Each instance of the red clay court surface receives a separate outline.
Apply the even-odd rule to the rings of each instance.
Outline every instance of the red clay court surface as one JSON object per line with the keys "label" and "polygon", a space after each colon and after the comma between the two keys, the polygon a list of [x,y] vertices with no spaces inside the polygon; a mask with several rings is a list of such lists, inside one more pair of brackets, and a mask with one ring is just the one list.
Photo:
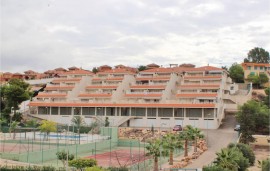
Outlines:
{"label": "red clay court surface", "polygon": [[123,150],[117,150],[100,154],[98,154],[90,156],[84,157],[87,158],[91,158],[96,159],[99,166],[107,167],[112,166],[116,167],[123,166],[127,166],[136,164],[144,161],[150,158],[149,156],[145,156],[144,151],[134,150],[131,151],[127,149],[125,150],[121,149]]}

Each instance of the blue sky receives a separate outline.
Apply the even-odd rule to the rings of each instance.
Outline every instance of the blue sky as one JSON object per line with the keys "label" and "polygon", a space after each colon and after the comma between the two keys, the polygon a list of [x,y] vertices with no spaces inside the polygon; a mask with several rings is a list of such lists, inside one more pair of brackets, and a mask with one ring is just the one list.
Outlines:
{"label": "blue sky", "polygon": [[242,62],[249,50],[255,47],[261,47],[268,51],[270,50],[270,27],[269,0],[247,0],[243,1],[227,0],[222,1],[210,0],[201,1],[197,0],[106,0],[99,1],[92,0],[1,0],[1,66],[0,71],[21,72],[31,69],[39,72],[60,67],[66,68],[73,66],[81,67],[85,69],[91,69],[95,66],[106,64],[113,66],[120,64],[136,67],[153,63],[165,66],[172,64],[192,63],[198,66],[210,64],[219,67],[225,65],[229,66],[235,62]]}

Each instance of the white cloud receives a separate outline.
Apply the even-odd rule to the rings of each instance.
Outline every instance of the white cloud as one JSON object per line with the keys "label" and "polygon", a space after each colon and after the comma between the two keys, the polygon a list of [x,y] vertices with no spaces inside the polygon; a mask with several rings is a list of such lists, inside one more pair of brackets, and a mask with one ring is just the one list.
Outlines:
{"label": "white cloud", "polygon": [[42,1],[30,0],[12,0],[2,0],[1,33],[1,71],[22,72],[28,69],[43,71],[57,67],[82,66],[87,69],[104,64],[109,64],[113,66],[117,64],[136,66],[153,62],[162,65],[166,65],[170,63],[193,63],[197,65],[205,65],[209,63],[216,66],[229,65],[236,61],[241,62],[250,49],[258,46],[270,51],[270,46],[269,38],[270,34],[269,13],[268,0],[251,0],[245,3],[232,0],[218,1],[207,0],[202,2],[194,1],[184,1],[174,0],[170,1],[158,0],[147,1],[139,0],[88,1],[84,0],[46,0]]}

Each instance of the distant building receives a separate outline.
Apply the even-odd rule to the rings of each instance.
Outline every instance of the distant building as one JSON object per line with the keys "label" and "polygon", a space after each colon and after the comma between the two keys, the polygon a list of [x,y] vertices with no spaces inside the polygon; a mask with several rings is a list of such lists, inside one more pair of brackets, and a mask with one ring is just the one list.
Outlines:
{"label": "distant building", "polygon": [[238,104],[242,104],[251,97],[250,89],[241,90],[241,94],[238,94],[238,85],[233,83],[226,70],[210,66],[199,67],[197,68],[191,66],[166,68],[151,64],[149,69],[138,73],[125,69],[128,67],[122,66],[118,66],[114,69],[107,65],[99,66],[99,72],[95,74],[89,71],[81,70],[69,71],[59,75],[59,78],[55,78],[48,84],[43,92],[38,94],[30,103],[30,114],[43,119],[47,119],[64,124],[71,124],[71,120],[74,115],[79,115],[83,117],[87,124],[100,120],[104,121],[107,116],[112,126],[139,127],[166,127],[171,128],[175,125],[192,125],[196,127],[208,129],[217,129],[221,124],[226,112],[237,109]]}
{"label": "distant building", "polygon": [[258,75],[262,73],[266,74],[269,79],[270,79],[270,64],[268,63],[243,63],[241,64],[244,71],[244,77],[245,81],[247,79],[249,75]]}

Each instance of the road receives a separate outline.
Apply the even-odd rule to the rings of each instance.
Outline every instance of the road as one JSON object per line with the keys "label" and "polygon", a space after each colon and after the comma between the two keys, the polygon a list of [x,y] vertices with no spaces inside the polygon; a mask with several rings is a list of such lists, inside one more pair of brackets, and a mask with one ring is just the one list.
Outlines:
{"label": "road", "polygon": [[[238,134],[237,132],[233,130],[236,124],[235,116],[231,115],[227,115],[219,129],[215,130],[208,130],[208,150],[201,155],[198,159],[193,161],[194,162],[186,167],[187,168],[201,168],[213,162],[216,157],[216,152],[220,151],[220,149],[226,147],[229,143],[234,142],[236,142]],[[203,130],[204,134],[207,135],[207,130]]]}

